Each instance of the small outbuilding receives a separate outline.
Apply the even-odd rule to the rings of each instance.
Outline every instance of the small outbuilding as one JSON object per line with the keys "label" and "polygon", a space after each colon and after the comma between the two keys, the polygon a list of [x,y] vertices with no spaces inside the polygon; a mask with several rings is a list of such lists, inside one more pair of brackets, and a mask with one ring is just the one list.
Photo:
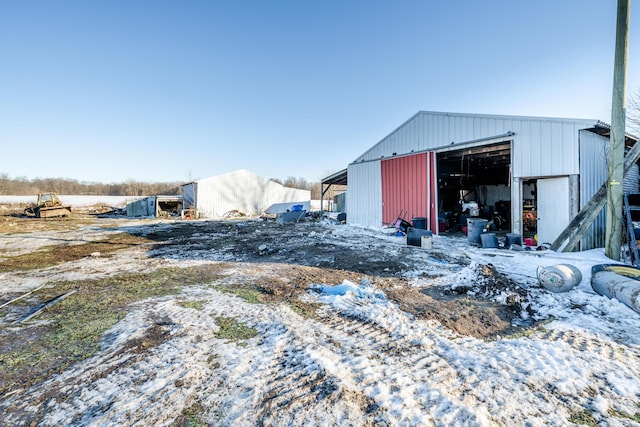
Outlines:
{"label": "small outbuilding", "polygon": [[[606,180],[610,126],[597,120],[453,113],[420,111],[348,165],[348,223],[377,228],[395,222],[399,216],[424,219],[427,228],[436,233],[465,227],[468,217],[485,218],[506,231],[537,239],[538,243],[552,243],[576,214],[590,199]],[[582,250],[604,246],[605,213],[601,213],[582,240]],[[638,191],[638,165],[625,179],[625,191]],[[627,135],[625,143],[628,149],[636,143],[636,138]]]}
{"label": "small outbuilding", "polygon": [[153,196],[131,199],[133,200],[127,200],[126,209],[127,216],[134,217],[175,217],[180,216],[183,208],[183,196],[179,195],[156,195],[158,196]]}
{"label": "small outbuilding", "polygon": [[[322,210],[326,210],[334,212],[345,212],[346,210],[347,173],[347,169],[344,169],[322,179],[321,184],[321,204]],[[325,199],[329,203],[325,208]]]}
{"label": "small outbuilding", "polygon": [[266,212],[275,213],[287,211],[298,205],[309,206],[312,193],[308,190],[290,188],[268,179],[259,176],[247,170],[238,170],[229,173],[199,180],[183,185],[184,204],[185,210],[192,210],[196,212],[198,217],[218,219],[227,217],[232,214],[240,214],[250,216],[260,215]]}

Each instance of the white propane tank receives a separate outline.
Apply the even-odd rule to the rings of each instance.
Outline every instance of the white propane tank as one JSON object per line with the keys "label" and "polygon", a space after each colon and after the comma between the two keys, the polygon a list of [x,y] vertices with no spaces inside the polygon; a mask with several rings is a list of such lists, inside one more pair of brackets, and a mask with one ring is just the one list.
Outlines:
{"label": "white propane tank", "polygon": [[538,267],[537,274],[538,279],[541,285],[550,291],[558,293],[561,292],[567,292],[582,281],[582,275],[579,269],[569,264],[560,264],[546,267]]}

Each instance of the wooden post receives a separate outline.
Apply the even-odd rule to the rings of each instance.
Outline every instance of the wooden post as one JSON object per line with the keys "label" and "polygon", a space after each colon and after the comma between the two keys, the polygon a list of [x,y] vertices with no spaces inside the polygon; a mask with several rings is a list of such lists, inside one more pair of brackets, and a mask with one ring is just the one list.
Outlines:
{"label": "wooden post", "polygon": [[620,251],[622,240],[622,200],[623,192],[622,183],[624,175],[624,159],[626,92],[626,81],[629,16],[629,0],[618,0],[617,17],[612,106],[612,119],[608,168],[607,203],[605,246],[605,255],[614,260],[620,260]]}

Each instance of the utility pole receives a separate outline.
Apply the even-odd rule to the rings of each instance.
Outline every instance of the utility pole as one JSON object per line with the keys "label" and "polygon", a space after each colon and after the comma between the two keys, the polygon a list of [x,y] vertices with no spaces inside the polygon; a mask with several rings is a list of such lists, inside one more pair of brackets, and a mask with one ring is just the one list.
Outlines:
{"label": "utility pole", "polygon": [[605,246],[605,255],[611,259],[619,261],[622,238],[622,207],[624,168],[625,119],[626,111],[626,83],[628,47],[629,7],[630,0],[618,0],[614,68],[611,129],[608,168],[606,229]]}

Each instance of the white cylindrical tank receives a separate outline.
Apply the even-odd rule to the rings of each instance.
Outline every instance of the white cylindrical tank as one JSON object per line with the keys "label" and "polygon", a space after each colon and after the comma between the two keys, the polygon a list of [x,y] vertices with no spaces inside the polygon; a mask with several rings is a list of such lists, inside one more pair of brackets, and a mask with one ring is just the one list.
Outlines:
{"label": "white cylindrical tank", "polygon": [[554,292],[567,292],[582,281],[582,275],[579,269],[569,264],[560,264],[546,267],[539,267],[537,271],[537,276],[540,284],[548,290]]}

